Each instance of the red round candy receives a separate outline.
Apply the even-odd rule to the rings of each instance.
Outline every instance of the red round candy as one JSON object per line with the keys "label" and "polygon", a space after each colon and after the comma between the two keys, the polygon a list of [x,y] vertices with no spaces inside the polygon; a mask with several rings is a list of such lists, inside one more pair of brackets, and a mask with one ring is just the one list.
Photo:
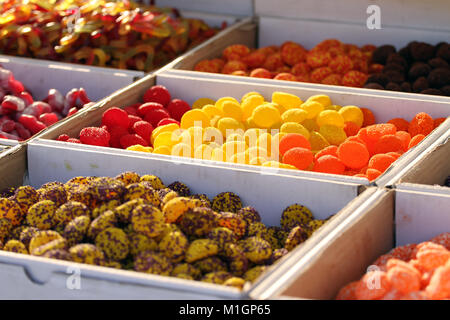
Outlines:
{"label": "red round candy", "polygon": [[167,106],[171,100],[171,96],[168,90],[164,86],[160,85],[155,85],[146,91],[143,97],[144,102],[156,102],[162,104],[163,106]]}
{"label": "red round candy", "polygon": [[180,122],[182,117],[187,111],[191,110],[191,109],[190,105],[186,102],[182,100],[178,99],[173,99],[169,104],[167,107],[168,112],[169,110],[170,116],[168,116]]}
{"label": "red round candy", "polygon": [[162,104],[155,102],[149,102],[141,105],[137,108],[137,112],[139,116],[144,117],[149,112],[156,109],[163,109],[164,111],[164,107]]}
{"label": "red round candy", "polygon": [[127,112],[121,109],[116,107],[112,107],[103,113],[102,120],[102,125],[106,125],[109,128],[115,126],[121,126],[125,128],[129,128],[129,120]]}
{"label": "red round candy", "polygon": [[148,146],[148,144],[143,138],[136,134],[128,134],[121,137],[120,140],[121,147],[124,149],[128,148],[130,146],[137,145]]}
{"label": "red round candy", "polygon": [[177,124],[179,127],[180,123],[180,122],[174,119],[170,118],[166,118],[162,119],[159,123],[158,121],[157,127],[173,123]]}
{"label": "red round candy", "polygon": [[152,125],[149,123],[145,121],[137,121],[139,122],[135,122],[132,129],[133,129],[134,133],[135,133],[146,140],[147,143],[150,143],[150,139],[153,129],[154,129]]}
{"label": "red round candy", "polygon": [[162,119],[170,117],[169,113],[166,110],[162,109],[155,109],[150,111],[149,111],[144,118],[144,120],[148,122],[154,127],[158,126],[157,125]]}
{"label": "red round candy", "polygon": [[109,132],[106,130],[102,128],[94,127],[87,127],[83,129],[82,129],[80,133],[80,139],[81,143],[91,145],[101,146],[105,146],[105,147],[109,146],[110,136]]}

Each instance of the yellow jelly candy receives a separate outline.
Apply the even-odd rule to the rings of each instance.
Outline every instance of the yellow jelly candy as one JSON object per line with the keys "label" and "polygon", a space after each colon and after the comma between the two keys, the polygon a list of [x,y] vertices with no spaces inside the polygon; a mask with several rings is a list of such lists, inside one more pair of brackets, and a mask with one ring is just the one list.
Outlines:
{"label": "yellow jelly candy", "polygon": [[126,148],[126,150],[137,151],[150,153],[154,150],[153,149],[152,147],[145,147],[141,145],[134,145]]}
{"label": "yellow jelly candy", "polygon": [[223,106],[224,102],[230,101],[233,102],[240,104],[239,103],[235,98],[231,97],[222,97],[216,101],[215,106],[221,110],[223,110]]}
{"label": "yellow jelly candy", "polygon": [[308,114],[305,110],[298,108],[294,108],[286,111],[281,116],[283,123],[290,122],[295,122],[300,123],[304,121],[307,117],[307,113]]}
{"label": "yellow jelly candy", "polygon": [[248,155],[247,155],[243,152],[241,153],[237,153],[228,158],[227,161],[228,162],[239,164],[249,164],[249,160]]}
{"label": "yellow jelly candy", "polygon": [[254,109],[264,103],[264,99],[262,96],[258,95],[250,95],[242,101],[241,106],[243,114],[243,120],[247,120],[252,114]]}
{"label": "yellow jelly candy", "polygon": [[222,117],[223,117],[223,111],[214,105],[210,104],[209,104],[202,107],[202,111],[206,113],[209,117],[211,119],[217,116]]}
{"label": "yellow jelly candy", "polygon": [[226,101],[222,104],[222,108],[224,116],[225,117],[230,117],[236,119],[236,120],[241,122],[243,119],[243,112],[239,103],[231,101]]}
{"label": "yellow jelly candy", "polygon": [[257,95],[255,96],[259,96],[264,99],[264,98],[260,93],[256,92],[249,92],[245,94],[241,99],[241,103],[249,97],[252,96]]}
{"label": "yellow jelly candy", "polygon": [[317,102],[323,105],[324,108],[332,104],[331,99],[326,95],[315,95],[310,97],[309,97],[306,102]]}
{"label": "yellow jelly candy", "polygon": [[175,156],[184,157],[192,157],[193,153],[191,145],[184,143],[178,143],[172,147],[171,154],[171,155]]}
{"label": "yellow jelly candy", "polygon": [[265,104],[255,108],[252,114],[252,116],[253,120],[258,127],[267,128],[269,128],[278,122],[281,122],[281,117],[279,112],[277,108],[269,104]]}
{"label": "yellow jelly candy", "polygon": [[319,131],[319,127],[315,119],[306,119],[301,123],[307,130],[311,132],[314,131]]}
{"label": "yellow jelly candy", "polygon": [[310,133],[304,126],[298,123],[292,122],[287,122],[282,125],[280,129],[281,132],[290,133],[298,133],[302,135],[307,139],[309,139]]}
{"label": "yellow jelly candy", "polygon": [[352,122],[356,124],[360,127],[362,126],[364,118],[363,113],[359,107],[355,106],[344,106],[338,111],[342,116],[343,117],[345,122]]}
{"label": "yellow jelly candy", "polygon": [[347,137],[345,131],[341,128],[335,126],[329,125],[325,125],[320,127],[320,134],[331,144],[335,145],[339,145],[346,140]]}
{"label": "yellow jelly candy", "polygon": [[255,122],[254,122],[252,117],[249,117],[245,122],[245,127],[247,130],[250,129],[254,128],[258,128],[258,127]]}
{"label": "yellow jelly candy", "polygon": [[287,111],[287,109],[283,106],[276,103],[272,103],[274,102],[270,103],[265,103],[268,104],[276,108],[277,108],[278,112],[279,110],[280,115],[281,115]]}
{"label": "yellow jelly candy", "polygon": [[198,159],[202,159],[209,160],[212,158],[213,149],[215,149],[209,145],[203,144],[202,144],[195,149],[194,153],[194,157]]}
{"label": "yellow jelly candy", "polygon": [[286,109],[298,108],[303,103],[301,99],[295,95],[283,92],[274,92],[272,95],[272,102],[278,104]]}
{"label": "yellow jelly candy", "polygon": [[248,159],[247,163],[249,163],[250,160],[254,158],[265,158],[265,159],[269,158],[268,149],[267,149],[260,147],[251,147],[245,151],[246,159]]}
{"label": "yellow jelly candy", "polygon": [[222,148],[215,148],[212,153],[211,160],[216,161],[226,161],[226,153],[223,152]]}
{"label": "yellow jelly candy", "polygon": [[326,107],[325,106],[325,110],[330,110],[339,111],[342,107],[343,106],[335,105],[330,105]]}
{"label": "yellow jelly candy", "polygon": [[154,144],[154,141],[159,134],[163,132],[172,132],[180,128],[177,123],[172,123],[162,126],[160,126],[156,128],[152,131],[151,140],[152,144]]}
{"label": "yellow jelly candy", "polygon": [[245,152],[246,148],[245,142],[241,141],[233,141],[231,142],[227,142],[223,144],[221,148],[225,156],[225,159],[229,159],[232,156],[237,153],[241,153]]}
{"label": "yellow jelly candy", "polygon": [[240,122],[233,118],[225,117],[226,118],[221,118],[218,122],[217,127],[220,131],[222,133],[223,137],[225,137],[229,134],[233,133],[237,130],[244,130],[244,125]]}
{"label": "yellow jelly candy", "polygon": [[195,109],[200,109],[204,107],[204,106],[210,104],[208,105],[213,105],[215,104],[215,100],[208,98],[199,98],[193,103],[192,108]]}
{"label": "yellow jelly candy", "polygon": [[336,111],[332,110],[323,110],[317,117],[316,121],[319,126],[319,127],[323,125],[333,125],[337,127],[343,128],[344,126],[344,119],[340,113]]}
{"label": "yellow jelly candy", "polygon": [[190,128],[182,132],[181,137],[181,142],[190,145],[193,149],[203,143],[204,129],[201,127],[190,127]]}
{"label": "yellow jelly candy", "polygon": [[222,145],[224,141],[224,138],[220,130],[214,127],[208,127],[204,129],[203,140],[203,142],[214,142],[220,145]]}
{"label": "yellow jelly candy", "polygon": [[169,155],[171,154],[171,149],[169,147],[165,146],[159,146],[161,147],[156,147],[153,152],[154,154],[158,154]]}
{"label": "yellow jelly candy", "polygon": [[255,157],[257,158],[252,158],[249,162],[250,165],[254,165],[261,166],[265,161],[266,163],[267,159],[262,157]]}
{"label": "yellow jelly candy", "polygon": [[155,140],[153,145],[155,149],[162,146],[167,146],[170,150],[173,145],[174,145],[180,142],[181,138],[176,130],[172,132],[163,132],[158,135]]}
{"label": "yellow jelly candy", "polygon": [[193,109],[188,111],[182,116],[180,126],[183,129],[187,129],[194,126],[200,126],[204,128],[208,127],[210,124],[210,120],[211,120],[207,114],[202,110],[198,109]]}
{"label": "yellow jelly candy", "polygon": [[329,146],[330,145],[328,141],[318,132],[316,131],[314,131],[310,133],[310,136],[309,141],[311,146],[311,150],[318,151],[323,149],[324,148]]}
{"label": "yellow jelly candy", "polygon": [[307,101],[301,105],[301,108],[307,112],[307,119],[311,119],[315,118],[318,114],[324,110],[324,106],[320,103],[315,101]]}
{"label": "yellow jelly candy", "polygon": [[264,133],[267,133],[267,130],[258,128],[252,128],[247,130],[246,130],[244,134],[244,138],[247,145],[247,146],[251,147],[253,146],[257,146],[257,141],[260,136]]}
{"label": "yellow jelly candy", "polygon": [[256,147],[262,148],[266,150],[268,155],[270,155],[272,147],[272,138],[271,134],[267,133],[263,133],[258,137]]}
{"label": "yellow jelly candy", "polygon": [[239,133],[234,133],[228,136],[227,137],[226,142],[238,141],[245,142],[245,139],[243,135]]}

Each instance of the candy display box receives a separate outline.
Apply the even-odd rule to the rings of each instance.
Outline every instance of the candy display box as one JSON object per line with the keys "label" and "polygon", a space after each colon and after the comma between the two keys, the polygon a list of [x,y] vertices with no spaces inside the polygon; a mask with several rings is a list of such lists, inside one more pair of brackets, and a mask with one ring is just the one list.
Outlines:
{"label": "candy display box", "polygon": [[[40,146],[52,152],[54,146],[66,146],[75,152],[82,154],[85,147],[78,144],[74,145],[64,142],[48,140],[55,139],[62,134],[67,134],[72,137],[77,137],[81,129],[88,126],[99,125],[104,111],[113,106],[123,107],[137,102],[147,89],[156,83],[166,86],[173,96],[184,100],[191,104],[199,98],[204,97],[215,99],[226,96],[231,96],[239,99],[246,93],[252,91],[259,91],[266,99],[270,99],[273,92],[280,91],[296,94],[304,100],[310,96],[321,94],[329,95],[333,103],[344,105],[354,105],[371,109],[377,121],[384,122],[397,117],[411,118],[416,114],[425,110],[433,117],[447,117],[450,112],[449,105],[434,101],[427,101],[351,93],[345,93],[337,91],[277,86],[278,85],[246,82],[228,81],[200,78],[181,77],[163,72],[147,77],[122,90],[115,93],[92,108],[81,114],[75,115],[69,120],[61,123],[36,138],[33,143],[36,149]],[[392,165],[385,174],[377,179],[394,174],[402,169],[405,164],[416,157],[432,142],[448,130],[450,120],[446,121],[416,147],[411,149]],[[354,183],[362,185],[369,185],[369,181],[365,179],[341,175],[335,175],[306,171],[278,169],[279,174]],[[195,162],[221,167],[240,168],[261,173],[262,167],[207,160],[195,160]],[[193,159],[146,153],[143,157],[158,159],[173,159],[177,161],[194,161]],[[107,152],[122,154],[134,153],[134,151],[126,151],[118,149],[111,149]],[[93,147],[88,150],[103,151],[104,147]],[[78,156],[73,155],[72,160]]]}
{"label": "candy display box", "polygon": [[[190,76],[194,74],[200,77],[230,80],[248,81],[263,83],[274,83],[278,85],[322,89],[339,90],[345,92],[353,92],[363,94],[378,94],[388,96],[429,100],[434,100],[450,102],[450,97],[385,90],[378,90],[311,83],[235,76],[231,75],[193,71],[196,64],[205,59],[211,59],[221,57],[224,49],[233,44],[242,44],[251,48],[282,44],[287,41],[293,41],[298,43],[308,50],[324,40],[334,38],[346,43],[350,43],[360,46],[367,44],[381,45],[392,44],[399,50],[411,41],[423,41],[434,45],[442,41],[449,41],[447,30],[421,28],[408,26],[384,26],[379,30],[368,30],[365,23],[357,25],[353,22],[338,22],[330,21],[329,18],[314,17],[310,19],[303,18],[293,19],[260,15],[252,21],[247,22],[243,21],[230,28],[222,33],[220,39],[211,39],[172,62],[168,71],[181,76]],[[294,6],[302,6],[303,2],[295,2]],[[365,11],[360,14],[365,16]]]}
{"label": "candy display box", "polygon": [[450,215],[447,209],[450,204],[450,195],[431,193],[427,190],[398,190],[379,189],[355,207],[349,205],[343,212],[351,211],[346,220],[316,243],[314,248],[298,260],[291,256],[291,264],[284,269],[280,267],[273,273],[265,278],[255,290],[249,294],[252,298],[263,299],[273,298],[281,295],[311,299],[334,299],[341,288],[352,281],[359,280],[373,262],[380,256],[395,247],[407,244],[426,241],[444,232],[450,232]]}
{"label": "candy display box", "polygon": [[177,0],[154,0],[155,5],[162,7],[172,7],[176,8],[180,10],[193,10],[201,12],[212,13],[228,14],[242,16],[253,16],[254,11],[253,0],[230,0],[226,1],[208,0],[193,0],[189,1]]}
{"label": "candy display box", "polygon": [[[244,204],[253,204],[260,213],[263,221],[266,225],[278,225],[281,213],[286,206],[295,203],[300,203],[310,208],[316,218],[323,219],[336,214],[329,222],[332,227],[344,218],[339,212],[356,198],[359,185],[355,184],[289,176],[268,173],[264,174],[241,169],[237,170],[190,163],[178,163],[165,159],[153,159],[138,153],[118,154],[104,147],[103,151],[85,149],[81,154],[78,149],[74,154],[71,148],[60,144],[46,149],[31,142],[26,150],[25,144],[16,147],[0,157],[0,189],[19,185],[23,183],[38,187],[44,183],[57,180],[64,182],[73,177],[83,175],[114,176],[121,172],[132,170],[140,174],[149,173],[157,175],[167,184],[177,180],[182,181],[191,188],[192,192],[204,193],[210,197],[225,190],[239,194]],[[95,298],[114,299],[118,298],[129,299],[246,299],[251,289],[257,286],[257,282],[241,291],[233,288],[181,279],[73,263],[0,251],[0,282],[5,290],[0,290],[0,297],[5,298],[27,298],[90,299]],[[73,279],[74,269],[81,278],[81,290],[70,289],[70,283]],[[288,260],[288,255],[267,270],[267,276]],[[315,241],[315,234],[303,244],[309,245]],[[53,148],[57,153],[51,155],[46,152]],[[292,255],[302,248],[293,249]],[[26,171],[26,161],[28,161],[28,171]],[[318,235],[325,234],[319,230]]]}

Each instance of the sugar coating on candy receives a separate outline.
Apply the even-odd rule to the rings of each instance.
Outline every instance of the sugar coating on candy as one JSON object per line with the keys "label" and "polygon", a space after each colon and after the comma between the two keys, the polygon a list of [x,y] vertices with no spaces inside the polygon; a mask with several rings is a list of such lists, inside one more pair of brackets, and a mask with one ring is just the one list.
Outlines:
{"label": "sugar coating on candy", "polygon": [[113,200],[112,200],[105,202],[97,204],[97,205],[91,212],[91,217],[95,219],[96,218],[105,212],[109,210],[115,210],[116,207],[120,205],[121,201],[117,199]]}
{"label": "sugar coating on candy", "polygon": [[242,241],[242,248],[247,259],[254,263],[261,263],[269,259],[272,253],[272,249],[269,243],[261,238],[255,237],[250,237]]}
{"label": "sugar coating on candy", "polygon": [[89,216],[89,210],[86,205],[82,203],[73,201],[69,201],[62,205],[57,209],[55,213],[54,218],[57,222],[58,223],[65,224],[69,222],[75,218],[81,216]]}
{"label": "sugar coating on candy", "polygon": [[18,203],[21,208],[23,212],[27,212],[29,208],[30,207],[35,203],[39,201],[39,194],[33,187],[29,186],[20,186],[15,190],[14,197],[15,201]]}
{"label": "sugar coating on candy", "polygon": [[237,241],[237,238],[233,232],[233,231],[227,228],[223,227],[218,227],[213,229],[208,233],[207,237],[210,239],[215,241],[218,245],[221,250],[223,250],[226,244],[229,243],[233,243]]}
{"label": "sugar coating on candy", "polygon": [[134,257],[138,255],[140,252],[147,251],[154,251],[158,249],[158,244],[154,239],[150,238],[145,235],[140,233],[132,232],[132,233],[128,235],[129,241],[129,250],[130,254]]}
{"label": "sugar coating on candy", "polygon": [[222,284],[227,280],[233,276],[229,273],[225,271],[215,271],[217,272],[212,272],[204,275],[201,279],[201,281],[211,283],[218,284]]}
{"label": "sugar coating on candy", "polygon": [[169,201],[178,197],[179,197],[178,193],[167,188],[162,189],[158,190],[158,194],[161,200],[162,204],[163,205],[167,204]]}
{"label": "sugar coating on candy", "polygon": [[150,237],[155,237],[159,235],[163,231],[164,225],[164,216],[162,212],[155,206],[149,205],[144,204],[137,207],[132,211],[131,221],[134,231],[142,233]]}
{"label": "sugar coating on candy", "polygon": [[285,247],[288,251],[292,251],[296,246],[302,243],[308,239],[308,235],[303,229],[301,226],[297,226],[290,230],[287,238],[285,243]]}
{"label": "sugar coating on candy", "polygon": [[232,192],[222,192],[217,195],[213,198],[212,205],[212,209],[215,211],[231,212],[235,213],[239,211],[242,207],[242,202],[239,196]]}
{"label": "sugar coating on candy", "polygon": [[146,204],[145,200],[139,198],[137,199],[133,199],[115,207],[114,210],[118,219],[122,222],[125,223],[130,223],[133,210],[137,207],[141,205]]}
{"label": "sugar coating on candy", "polygon": [[54,202],[49,200],[44,200],[37,203],[30,207],[26,216],[26,220],[29,225],[36,228],[44,230],[52,228],[55,224],[54,215],[55,215],[56,207]]}
{"label": "sugar coating on candy", "polygon": [[218,245],[215,241],[208,239],[198,239],[191,242],[186,252],[185,259],[186,262],[190,263],[212,256],[216,255],[219,251]]}
{"label": "sugar coating on candy", "polygon": [[237,214],[241,216],[247,224],[248,225],[255,222],[260,222],[261,220],[260,214],[258,212],[255,208],[250,206],[246,206],[237,211]]}
{"label": "sugar coating on candy", "polygon": [[[186,213],[189,209],[193,209],[202,206],[202,202],[200,200],[183,197],[175,197],[166,203],[165,203],[163,207],[163,211],[164,217],[166,222],[171,223],[175,222]],[[163,198],[163,204],[166,199],[167,195]]]}
{"label": "sugar coating on candy", "polygon": [[229,229],[232,230],[235,235],[239,238],[243,237],[246,231],[247,225],[247,224],[243,218],[239,215],[231,212],[221,212],[218,217],[218,222],[217,220],[218,225]]}
{"label": "sugar coating on candy", "polygon": [[6,198],[0,198],[0,219],[4,218],[8,219],[11,223],[13,226],[19,225],[23,218],[23,214],[21,209],[18,203],[12,200],[10,200]]}
{"label": "sugar coating on candy", "polygon": [[312,220],[313,216],[310,210],[306,207],[300,204],[294,204],[287,207],[283,212],[281,216],[280,224],[285,230],[289,230],[299,224],[305,224]]}
{"label": "sugar coating on candy", "polygon": [[190,194],[190,190],[184,183],[177,181],[169,185],[168,188],[178,193],[180,196],[185,197],[189,196]]}
{"label": "sugar coating on candy", "polygon": [[409,124],[408,131],[411,135],[413,137],[418,134],[422,134],[426,136],[428,134],[434,129],[434,122],[431,116],[424,112],[421,112],[416,115]]}
{"label": "sugar coating on candy", "polygon": [[261,274],[267,270],[267,266],[255,266],[247,271],[243,276],[243,278],[247,281],[254,282]]}
{"label": "sugar coating on candy", "polygon": [[78,244],[74,246],[69,249],[69,253],[71,256],[71,260],[75,262],[84,263],[94,265],[102,265],[105,259],[103,252],[99,248],[92,244],[86,243]]}
{"label": "sugar coating on candy", "polygon": [[40,200],[50,200],[54,202],[57,207],[61,206],[63,204],[67,201],[67,193],[65,187],[62,185],[51,185],[47,187],[41,187],[38,191],[40,195]]}
{"label": "sugar coating on candy", "polygon": [[190,196],[192,199],[196,199],[201,201],[204,207],[206,207],[210,208],[211,206],[211,202],[207,195],[203,194],[195,194]]}
{"label": "sugar coating on candy", "polygon": [[38,247],[33,249],[30,253],[31,255],[40,256],[41,256],[47,252],[52,250],[59,249],[66,249],[67,247],[67,240],[63,238],[59,238],[61,239],[56,239],[42,245]]}
{"label": "sugar coating on candy", "polygon": [[122,181],[107,177],[102,177],[100,178],[95,178],[91,183],[89,189],[92,193],[95,198],[101,201],[106,201],[120,198],[125,192],[125,186]]}
{"label": "sugar coating on candy", "polygon": [[304,170],[308,168],[313,161],[314,156],[313,155],[311,151],[307,149],[299,147],[294,147],[285,152],[283,156],[282,160],[284,164],[288,164],[293,166],[300,170]]}
{"label": "sugar coating on candy", "polygon": [[395,158],[391,156],[384,154],[376,154],[370,158],[368,165],[369,169],[375,169],[381,171],[379,172],[384,172],[395,160]]}
{"label": "sugar coating on candy", "polygon": [[128,255],[129,251],[129,241],[127,236],[121,229],[112,227],[104,230],[99,233],[95,239],[95,243],[98,248],[102,250],[106,257],[115,260],[122,260]]}
{"label": "sugar coating on candy", "polygon": [[[355,295],[358,300],[371,300],[378,299],[382,297],[391,289],[391,285],[387,277],[386,272],[380,271],[372,271],[365,274],[357,286],[355,290]],[[378,286],[375,286],[371,283],[376,279],[379,284]]]}
{"label": "sugar coating on candy", "polygon": [[217,256],[213,256],[201,260],[195,261],[194,266],[198,269],[204,274],[220,271],[227,271],[227,264],[218,257]]}
{"label": "sugar coating on candy", "polygon": [[204,207],[200,207],[187,210],[182,216],[179,222],[179,226],[182,231],[189,235],[200,237],[206,236],[209,232],[218,226],[218,216],[211,209]]}
{"label": "sugar coating on candy", "polygon": [[[20,234],[19,239],[22,243],[24,243],[27,249],[32,238],[36,235],[39,230],[38,228],[32,227],[25,227]],[[0,228],[1,230],[1,226]],[[1,240],[1,236],[0,238]]]}
{"label": "sugar coating on candy", "polygon": [[158,193],[154,189],[150,187],[145,185],[145,183],[133,183],[126,186],[126,189],[123,197],[124,201],[129,201],[135,199],[142,199],[150,204],[155,206],[159,206],[161,202]]}
{"label": "sugar coating on candy", "polygon": [[180,263],[176,265],[175,266],[171,273],[171,275],[177,277],[180,275],[187,275],[189,276],[193,279],[197,279],[197,280],[201,277],[202,273],[199,269],[192,265],[187,263]]}
{"label": "sugar coating on candy", "polygon": [[129,172],[124,172],[116,176],[114,179],[122,181],[127,187],[129,184],[138,183],[140,180],[141,182],[141,177],[135,172],[127,171]]}
{"label": "sugar coating on candy", "polygon": [[155,190],[165,189],[165,186],[160,178],[154,175],[143,175],[142,177],[141,175],[140,181],[145,181],[150,183]]}
{"label": "sugar coating on candy", "polygon": [[82,241],[87,234],[90,224],[90,218],[87,216],[79,216],[70,221],[65,227],[62,234],[64,238],[66,238],[69,246],[72,246]]}
{"label": "sugar coating on candy", "polygon": [[41,256],[44,257],[54,259],[69,261],[71,260],[71,256],[69,252],[67,250],[63,249],[54,249],[52,250],[47,251]]}
{"label": "sugar coating on candy", "polygon": [[408,149],[410,149],[414,147],[418,144],[424,139],[425,139],[425,135],[421,134],[417,134],[411,139],[408,145]]}
{"label": "sugar coating on candy", "polygon": [[50,230],[45,230],[47,231],[37,231],[31,239],[29,243],[28,251],[33,253],[34,249],[35,249],[52,241],[55,240],[61,239],[62,237],[58,232]]}
{"label": "sugar coating on candy", "polygon": [[180,231],[174,231],[166,234],[159,243],[159,250],[173,262],[179,262],[184,259],[185,254],[189,244],[189,242],[185,235]]}
{"label": "sugar coating on candy", "polygon": [[370,156],[366,146],[363,144],[357,142],[353,142],[344,142],[338,147],[337,154],[340,160],[348,167],[354,169],[359,169],[367,165]]}
{"label": "sugar coating on candy", "polygon": [[18,240],[10,240],[3,246],[3,250],[6,251],[13,252],[17,253],[28,254],[28,252],[25,245],[21,242]]}
{"label": "sugar coating on candy", "polygon": [[117,217],[114,211],[110,210],[108,210],[92,221],[88,229],[88,233],[87,234],[89,238],[94,239],[95,239],[98,234],[99,233],[104,230],[110,227],[115,227],[117,223]]}

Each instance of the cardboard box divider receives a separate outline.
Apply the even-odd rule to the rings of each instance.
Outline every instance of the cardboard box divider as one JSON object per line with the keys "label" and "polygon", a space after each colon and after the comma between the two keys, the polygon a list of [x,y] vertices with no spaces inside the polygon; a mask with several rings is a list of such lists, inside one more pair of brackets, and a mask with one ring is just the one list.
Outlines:
{"label": "cardboard box divider", "polygon": [[439,32],[428,30],[419,30],[408,28],[395,27],[385,30],[370,30],[350,24],[336,23],[328,21],[314,21],[298,19],[275,18],[263,16],[249,20],[245,20],[229,28],[226,32],[222,33],[220,38],[211,39],[169,64],[165,71],[174,75],[202,77],[209,79],[217,79],[239,81],[246,81],[254,83],[273,84],[284,86],[300,87],[325,90],[332,90],[351,93],[378,95],[426,100],[441,101],[450,103],[450,97],[384,90],[378,90],[311,83],[235,76],[228,75],[193,71],[196,64],[202,60],[220,57],[224,49],[231,44],[244,44],[251,48],[273,45],[279,45],[286,41],[295,41],[310,49],[321,41],[333,37],[345,42],[363,45],[377,40],[379,45],[391,43],[400,47],[413,40],[437,43],[448,39],[448,32]]}

